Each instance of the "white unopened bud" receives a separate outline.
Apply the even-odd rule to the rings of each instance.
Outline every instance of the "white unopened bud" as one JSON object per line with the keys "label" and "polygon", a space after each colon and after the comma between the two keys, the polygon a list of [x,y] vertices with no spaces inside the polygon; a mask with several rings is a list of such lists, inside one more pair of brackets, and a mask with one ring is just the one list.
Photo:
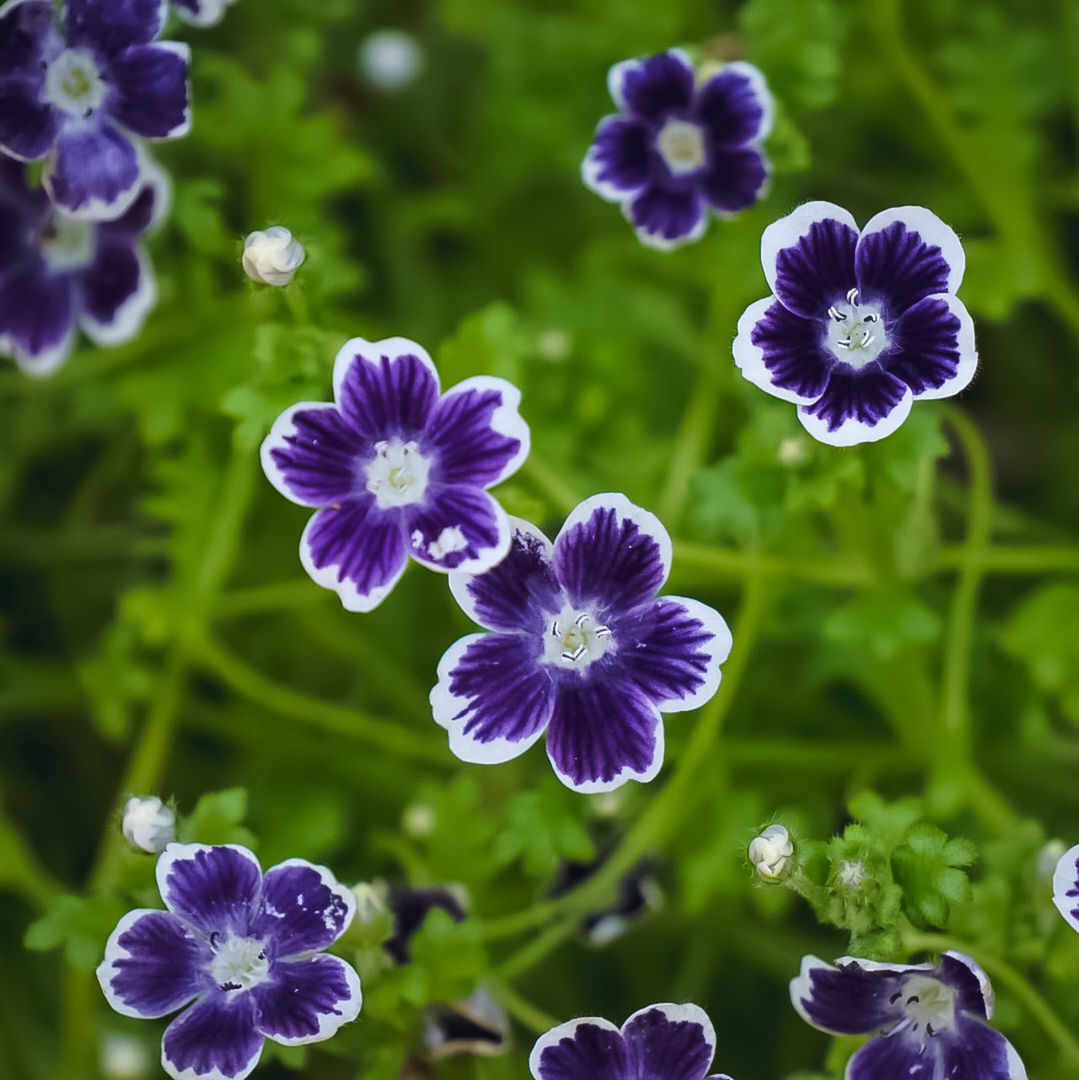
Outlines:
{"label": "white unopened bud", "polygon": [[368,82],[382,91],[391,92],[401,90],[413,82],[423,67],[424,58],[422,50],[413,36],[397,29],[387,28],[372,33],[362,42],[359,52],[359,62],[362,73]]}
{"label": "white unopened bud", "polygon": [[795,467],[803,464],[809,459],[809,447],[806,439],[801,436],[795,435],[781,440],[778,447],[777,456],[779,463],[787,467]]}
{"label": "white unopened bud", "polygon": [[356,900],[356,918],[363,925],[370,925],[388,911],[388,889],[384,881],[377,880],[372,882],[361,882],[354,886],[352,890]]}
{"label": "white unopened bud", "polygon": [[749,844],[748,856],[760,876],[767,880],[775,880],[783,874],[793,853],[794,848],[787,829],[781,825],[775,824],[768,827]]}
{"label": "white unopened bud", "polygon": [[1068,845],[1060,839],[1054,839],[1047,842],[1037,855],[1036,864],[1036,873],[1040,878],[1050,879],[1054,876],[1058,863],[1068,850]]}
{"label": "white unopened bud", "polygon": [[437,825],[437,816],[434,810],[430,805],[422,803],[414,803],[406,807],[402,819],[402,828],[410,835],[417,838],[425,838],[430,836],[434,831]]}
{"label": "white unopened bud", "polygon": [[100,1045],[100,1071],[107,1080],[142,1080],[150,1075],[151,1057],[145,1045],[130,1035],[109,1032],[103,1035]]}
{"label": "white unopened bud", "polygon": [[252,232],[245,239],[242,261],[244,270],[251,279],[275,286],[283,286],[291,282],[295,272],[305,259],[305,250],[286,227],[272,226],[264,230]]}
{"label": "white unopened bud", "polygon": [[125,838],[132,847],[147,853],[158,854],[175,839],[175,813],[156,796],[131,796],[125,805],[122,817],[122,831]]}

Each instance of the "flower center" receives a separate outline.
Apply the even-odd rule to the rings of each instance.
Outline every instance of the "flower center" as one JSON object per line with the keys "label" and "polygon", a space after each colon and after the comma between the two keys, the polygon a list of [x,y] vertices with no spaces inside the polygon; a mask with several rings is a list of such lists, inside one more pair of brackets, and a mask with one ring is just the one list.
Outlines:
{"label": "flower center", "polygon": [[955,1018],[955,990],[939,979],[923,975],[911,975],[904,980],[900,991],[892,996],[891,1003],[901,1001],[911,1032],[924,1034],[932,1037],[954,1026]]}
{"label": "flower center", "polygon": [[269,962],[266,956],[264,941],[257,939],[230,935],[222,940],[219,934],[215,933],[210,935],[210,943],[215,953],[210,966],[211,977],[219,988],[226,991],[252,989],[269,979]]}
{"label": "flower center", "polygon": [[890,342],[884,327],[879,305],[858,303],[858,289],[851,289],[847,294],[845,303],[836,304],[828,309],[829,322],[826,341],[837,359],[857,369],[875,360],[889,346]]}
{"label": "flower center", "polygon": [[45,99],[59,109],[73,116],[87,116],[104,101],[107,91],[107,85],[101,76],[92,54],[87,49],[63,49],[48,66],[45,79]]}
{"label": "flower center", "polygon": [[697,171],[705,162],[705,146],[703,132],[698,125],[686,121],[670,120],[663,126],[657,137],[657,148],[665,163],[672,174],[679,175]]}
{"label": "flower center", "polygon": [[37,231],[36,238],[38,248],[50,268],[56,270],[75,269],[90,264],[93,254],[93,223],[65,218],[61,215],[54,215]]}
{"label": "flower center", "polygon": [[567,668],[582,671],[614,647],[614,641],[610,629],[598,622],[590,612],[576,610],[567,605],[559,615],[551,621],[545,639],[544,662]]}
{"label": "flower center", "polygon": [[430,461],[419,453],[416,441],[403,442],[396,438],[375,443],[375,454],[367,466],[366,475],[366,489],[375,495],[378,508],[398,507],[412,504],[422,500],[426,490]]}

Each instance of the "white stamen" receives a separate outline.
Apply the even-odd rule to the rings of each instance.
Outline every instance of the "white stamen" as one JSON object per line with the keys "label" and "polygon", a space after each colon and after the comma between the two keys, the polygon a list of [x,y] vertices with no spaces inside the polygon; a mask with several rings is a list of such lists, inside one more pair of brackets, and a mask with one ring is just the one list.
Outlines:
{"label": "white stamen", "polygon": [[269,962],[266,956],[264,942],[258,939],[230,935],[222,939],[221,935],[211,933],[210,944],[215,953],[210,965],[210,974],[216,985],[223,990],[249,990],[269,979]]}
{"label": "white stamen", "polygon": [[83,117],[88,115],[104,101],[108,88],[101,76],[92,53],[86,49],[64,49],[49,63],[45,76],[44,98],[50,104],[71,116]]}
{"label": "white stamen", "polygon": [[[366,489],[376,496],[376,503],[380,509],[410,505],[422,500],[425,494],[430,463],[418,450],[416,441],[403,442],[397,438],[378,442],[375,446],[375,455],[368,464],[366,470]],[[424,539],[419,530],[414,530],[412,537],[413,547],[421,547]],[[448,542],[453,542],[453,536],[445,538]],[[443,541],[441,535],[435,543]]]}
{"label": "white stamen", "polygon": [[583,671],[590,664],[615,646],[611,629],[599,623],[591,612],[575,610],[568,606],[551,622],[549,634],[545,640],[544,661]]}
{"label": "white stamen", "polygon": [[705,150],[704,133],[698,125],[683,120],[669,120],[661,130],[656,139],[656,147],[671,173],[675,175],[681,175],[696,171],[702,167],[705,161]]}

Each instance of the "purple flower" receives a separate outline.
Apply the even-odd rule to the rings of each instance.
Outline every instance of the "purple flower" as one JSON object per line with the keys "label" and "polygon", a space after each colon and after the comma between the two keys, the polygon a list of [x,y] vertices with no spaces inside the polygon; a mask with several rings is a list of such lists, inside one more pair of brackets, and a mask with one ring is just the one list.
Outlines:
{"label": "purple flower", "polygon": [[320,508],[308,523],[300,543],[301,563],[318,585],[336,590],[346,610],[371,611],[386,597],[404,570],[409,556],[432,570],[482,572],[503,558],[510,545],[508,516],[486,490],[518,469],[529,451],[529,430],[518,412],[520,391],[502,379],[482,375],[465,380],[439,397],[439,377],[426,351],[412,341],[396,337],[373,343],[357,338],[346,343],[336,357],[333,382],[336,404],[298,403],[279,416],[261,448],[262,463],[268,478],[283,495],[300,505]]}
{"label": "purple flower", "polygon": [[171,0],[172,6],[180,18],[189,24],[201,27],[207,27],[215,24],[223,18],[226,8],[236,0]]}
{"label": "purple flower", "polygon": [[[581,1018],[556,1026],[537,1040],[528,1060],[534,1080],[625,1080],[630,1077],[646,1080],[704,1080],[715,1052],[715,1033],[707,1014],[697,1005],[664,1003],[648,1006],[632,1014],[620,1028],[600,1017]],[[714,1074],[707,1080],[731,1080],[724,1074]]]}
{"label": "purple flower", "polygon": [[91,219],[113,218],[122,213],[138,195],[142,165],[131,135],[162,139],[181,137],[189,127],[187,74],[190,49],[184,44],[156,41],[165,17],[165,0],[67,0],[62,32],[55,23],[52,0],[10,0],[0,11],[0,151],[24,161],[46,158],[43,181],[54,202],[69,216]]}
{"label": "purple flower", "polygon": [[620,112],[600,120],[594,141],[581,166],[584,183],[603,198],[619,203],[643,243],[665,250],[699,238],[706,228],[709,210],[729,216],[756,203],[766,184],[770,167],[759,146],[772,127],[773,101],[760,70],[745,62],[735,62],[698,81],[690,58],[679,49],[652,56],[620,62],[609,71],[609,91]]}
{"label": "purple flower", "polygon": [[134,337],[156,300],[156,287],[151,265],[138,240],[142,232],[162,218],[169,202],[167,176],[155,166],[148,167],[135,201],[119,218],[105,222],[78,221],[59,214],[43,189],[27,186],[26,165],[0,156],[0,355],[14,355],[16,361],[28,374],[47,375],[68,357],[78,325],[96,344],[116,344]]}
{"label": "purple flower", "polygon": [[966,258],[956,234],[929,210],[904,206],[877,214],[860,233],[851,214],[832,203],[811,201],[768,227],[762,237],[762,264],[773,295],[749,306],[739,321],[733,356],[744,377],[774,396],[798,404],[801,424],[818,440],[838,447],[878,440],[895,431],[906,418],[915,398],[947,398],[968,385],[977,365],[972,318],[955,294],[963,276]]}
{"label": "purple flower", "polygon": [[450,749],[462,760],[489,765],[519,756],[547,730],[547,753],[558,776],[569,787],[588,793],[611,790],[630,780],[651,781],[662,764],[664,741],[660,712],[695,709],[714,696],[731,643],[730,631],[719,613],[693,599],[654,596],[668,576],[672,552],[670,537],[657,518],[616,493],[587,498],[571,513],[553,545],[532,524],[515,519],[511,551],[500,564],[482,575],[451,574],[450,587],[459,604],[476,622],[494,632],[462,637],[442,657],[430,699],[435,720],[449,731]]}
{"label": "purple flower", "polygon": [[1067,851],[1057,862],[1053,879],[1053,901],[1064,918],[1075,930],[1079,931],[1079,844]]}
{"label": "purple flower", "polygon": [[253,853],[238,845],[170,844],[157,862],[157,882],[168,911],[136,908],[122,918],[110,937],[97,976],[110,1006],[124,1015],[155,1019],[184,1008],[163,1033],[162,1068],[177,1080],[243,1080],[257,1064],[266,1038],[287,1046],[322,1041],[358,1015],[361,1003],[360,981],[354,969],[338,957],[321,952],[345,933],[355,911],[355,898],[326,868],[292,858],[263,873]]}
{"label": "purple flower", "polygon": [[1026,1070],[1008,1039],[984,1023],[993,1015],[993,995],[987,976],[974,961],[959,952],[945,952],[937,965],[892,965],[851,958],[839,959],[834,967],[810,955],[804,958],[800,975],[789,984],[794,1009],[812,1026],[835,1035],[874,1035],[849,1061],[845,1080],[877,1080],[885,1076],[914,1080],[935,1080],[942,1077],[976,1080],[1025,1080]]}

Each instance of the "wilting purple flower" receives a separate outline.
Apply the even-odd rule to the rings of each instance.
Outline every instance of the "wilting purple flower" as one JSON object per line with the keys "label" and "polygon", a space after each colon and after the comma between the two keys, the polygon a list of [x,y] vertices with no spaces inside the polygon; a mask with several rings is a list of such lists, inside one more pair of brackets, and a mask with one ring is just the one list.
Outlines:
{"label": "wilting purple flower", "polygon": [[449,747],[461,760],[487,764],[503,762],[521,754],[547,730],[547,753],[562,783],[582,792],[608,791],[630,780],[651,781],[662,764],[664,742],[661,712],[695,709],[714,695],[732,641],[720,613],[693,599],[654,596],[668,576],[672,552],[671,539],[657,518],[619,494],[602,494],[586,499],[571,513],[553,544],[530,523],[515,519],[513,542],[506,559],[482,575],[452,574],[449,583],[457,601],[475,622],[494,632],[463,637],[444,654],[430,698],[435,720],[449,731]]}
{"label": "wilting purple flower", "polygon": [[189,24],[202,27],[207,27],[215,24],[221,20],[225,13],[225,9],[236,0],[171,0],[172,6],[180,18]]}
{"label": "wilting purple flower", "polygon": [[926,208],[902,207],[878,213],[861,232],[849,212],[829,202],[810,202],[769,226],[762,235],[762,264],[773,295],[749,306],[739,321],[733,356],[744,377],[774,396],[799,405],[799,420],[814,438],[837,447],[878,440],[895,431],[906,418],[915,398],[945,398],[960,392],[972,379],[977,363],[972,319],[955,293],[963,277],[966,256],[954,231]]}
{"label": "wilting purple flower", "polygon": [[772,127],[773,101],[760,70],[745,62],[732,62],[698,82],[689,56],[677,49],[653,56],[621,62],[609,70],[609,91],[620,112],[600,120],[594,141],[582,164],[582,177],[587,186],[607,200],[619,203],[643,243],[665,250],[699,238],[706,228],[709,211],[729,216],[754,204],[763,191],[770,167],[759,146]]}
{"label": "wilting purple flower", "polygon": [[[620,1029],[602,1017],[584,1017],[556,1026],[537,1040],[528,1060],[534,1080],[625,1080],[630,1077],[646,1080],[704,1080],[715,1053],[715,1033],[708,1015],[697,1005],[664,1003],[646,1007],[632,1014]],[[714,1074],[707,1080],[731,1080],[726,1074]]]}
{"label": "wilting purple flower", "polygon": [[256,1066],[266,1037],[286,1046],[327,1040],[343,1024],[357,1018],[361,1003],[360,981],[354,969],[342,959],[322,952],[346,931],[356,908],[352,892],[339,884],[328,869],[292,858],[263,872],[251,851],[236,845],[171,844],[157,862],[157,882],[167,910],[135,909],[122,918],[110,937],[97,975],[107,1000],[120,1014],[153,1019],[184,1008],[163,1033],[162,1066],[176,1080],[242,1080]]}
{"label": "wilting purple flower", "polygon": [[517,411],[521,393],[505,380],[481,375],[464,380],[440,397],[438,373],[425,350],[411,340],[392,338],[373,343],[357,338],[344,344],[333,367],[335,404],[298,403],[279,416],[261,448],[262,463],[268,478],[283,495],[300,505],[320,508],[308,523],[301,540],[301,563],[318,585],[336,590],[346,610],[371,611],[384,599],[405,569],[409,556],[433,570],[481,572],[500,560],[510,547],[510,526],[504,511],[486,490],[516,471],[529,451],[529,430]]}
{"label": "wilting purple flower", "polygon": [[157,299],[153,269],[138,239],[145,230],[161,219],[167,207],[169,191],[166,175],[154,165],[146,170],[135,202],[118,218],[104,222],[76,220],[58,213],[43,189],[27,186],[24,164],[0,156],[0,355],[12,355],[28,374],[43,375],[53,372],[69,355],[78,325],[95,343],[107,345],[124,342],[136,334]]}
{"label": "wilting purple flower", "polygon": [[1053,878],[1053,897],[1054,903],[1064,918],[1075,930],[1079,931],[1079,844],[1066,851],[1057,863]]}
{"label": "wilting purple flower", "polygon": [[67,215],[89,219],[115,218],[138,196],[142,164],[130,135],[165,140],[183,135],[189,127],[187,75],[189,50],[184,44],[155,41],[163,26],[166,0],[66,0],[62,31],[55,23],[52,0],[11,0],[0,9],[0,151],[24,161],[46,158],[43,181],[54,202]]}
{"label": "wilting purple flower", "polygon": [[987,976],[973,960],[958,952],[945,952],[937,965],[892,965],[851,958],[839,959],[834,967],[812,956],[804,957],[800,975],[789,984],[794,1009],[812,1026],[835,1035],[875,1035],[851,1057],[846,1070],[846,1080],[876,1080],[884,1076],[915,1080],[944,1078],[988,1080],[1025,1080],[1026,1070],[1007,1038],[984,1023],[993,1015],[993,993]]}

